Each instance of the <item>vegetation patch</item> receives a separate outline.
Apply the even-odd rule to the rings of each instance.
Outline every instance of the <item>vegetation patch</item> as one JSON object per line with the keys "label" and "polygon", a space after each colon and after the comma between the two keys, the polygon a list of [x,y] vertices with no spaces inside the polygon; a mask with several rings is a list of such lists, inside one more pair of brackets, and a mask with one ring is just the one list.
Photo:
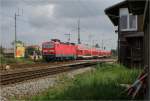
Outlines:
{"label": "vegetation patch", "polygon": [[15,64],[13,63],[17,64],[16,63],[22,64],[21,63],[29,64],[33,64],[34,63],[33,60],[25,58],[15,58],[17,59],[13,58],[9,58],[1,57],[1,64]]}
{"label": "vegetation patch", "polygon": [[31,97],[32,98],[27,98],[27,100],[35,101],[60,100],[113,100],[126,99],[130,99],[130,97],[126,94],[122,94],[122,92],[126,89],[123,87],[119,85],[122,84],[129,84],[133,83],[136,79],[141,70],[137,69],[129,69],[124,67],[124,66],[116,64],[99,64],[94,68],[97,68],[93,71],[90,71],[76,76],[72,79],[68,79],[70,78],[66,77],[67,76],[61,77],[61,79],[55,87],[51,88],[50,88],[45,92],[41,93],[40,95]]}

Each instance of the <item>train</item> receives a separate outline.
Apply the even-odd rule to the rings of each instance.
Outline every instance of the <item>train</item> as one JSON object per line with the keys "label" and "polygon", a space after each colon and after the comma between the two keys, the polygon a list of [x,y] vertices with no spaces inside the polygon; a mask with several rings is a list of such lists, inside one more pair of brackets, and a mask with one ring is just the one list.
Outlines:
{"label": "train", "polygon": [[90,47],[88,47],[84,45],[80,44],[68,43],[68,42],[66,43],[62,42],[58,39],[51,39],[50,41],[44,42],[42,44],[42,56],[44,60],[48,61],[59,60],[57,61],[62,60],[68,60],[85,59],[94,59],[103,57],[107,57],[111,56],[111,51],[102,50]]}

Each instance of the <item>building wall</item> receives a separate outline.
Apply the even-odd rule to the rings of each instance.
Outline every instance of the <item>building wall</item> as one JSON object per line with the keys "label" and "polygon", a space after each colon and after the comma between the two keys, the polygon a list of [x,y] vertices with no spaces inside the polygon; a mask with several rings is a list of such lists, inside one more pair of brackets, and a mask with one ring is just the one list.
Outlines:
{"label": "building wall", "polygon": [[[144,16],[145,14],[144,19],[144,28],[143,26],[144,30],[144,67],[148,67],[148,71],[150,71],[150,36],[149,27],[150,29],[149,20],[149,2],[146,3],[146,8],[148,8],[144,10],[146,10]],[[148,77],[148,82],[147,86],[148,90],[147,88],[146,98],[150,99],[150,86],[149,88],[150,82],[150,73]]]}
{"label": "building wall", "polygon": [[138,32],[143,32],[143,15],[138,15]]}
{"label": "building wall", "polygon": [[[148,41],[148,55],[147,54],[148,58],[147,58],[147,61],[148,61],[148,67],[149,67],[149,77],[148,77],[148,80],[149,80],[148,85],[150,85],[150,31],[149,31],[150,26],[149,23],[148,23],[148,25],[147,25],[147,29],[146,30],[147,30],[148,38],[147,41]],[[150,86],[148,86],[148,99],[150,99]],[[149,20],[149,17],[148,17]],[[148,22],[149,22],[149,21]]]}
{"label": "building wall", "polygon": [[148,5],[147,9],[144,10],[146,10],[144,16],[144,27],[143,25],[144,33],[144,66],[149,66],[150,68],[150,38],[149,27],[150,29],[149,22],[149,9],[148,11],[149,7]]}
{"label": "building wall", "polygon": [[[120,63],[121,63],[129,67],[141,67],[143,64],[143,36],[135,36],[138,34],[143,34],[140,32],[143,32],[143,29],[141,25],[143,24],[143,15],[138,15],[137,18],[138,25],[137,26],[137,31],[122,31],[118,30],[121,32],[117,33],[120,35],[118,35],[120,42],[119,49],[120,47],[119,52],[120,50],[119,59]],[[132,37],[128,37],[132,35],[133,35]]]}
{"label": "building wall", "polygon": [[149,25],[147,22],[145,25],[144,32],[145,36],[144,34],[144,64],[146,65],[144,66],[149,65],[149,38],[150,40],[149,36],[150,38],[149,31],[149,27],[148,29]]}

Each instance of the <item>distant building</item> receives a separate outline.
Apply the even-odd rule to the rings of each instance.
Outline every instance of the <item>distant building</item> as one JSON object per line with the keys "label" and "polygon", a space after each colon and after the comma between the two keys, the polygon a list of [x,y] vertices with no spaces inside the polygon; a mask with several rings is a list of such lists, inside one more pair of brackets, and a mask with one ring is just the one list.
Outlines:
{"label": "distant building", "polygon": [[[129,1],[124,1],[122,2],[117,4],[110,7],[106,9],[105,8],[105,12],[110,19],[114,25],[114,26],[118,26],[118,56],[119,62],[129,67],[142,67],[144,62],[143,59],[143,54],[144,48],[143,44],[144,34],[142,25],[143,23],[143,14],[134,14],[130,11],[129,7],[131,6]],[[141,7],[141,5],[145,5],[145,2],[141,1],[139,7]]]}
{"label": "distant building", "polygon": [[8,53],[14,53],[14,48],[4,48],[4,50],[3,50],[5,54]]}
{"label": "distant building", "polygon": [[14,48],[4,48],[3,53],[4,57],[9,58],[14,58]]}
{"label": "distant building", "polygon": [[24,58],[25,54],[25,47],[23,43],[16,43],[16,52],[15,54],[14,48],[4,48],[3,53],[6,58],[14,58],[15,55],[15,58]]}
{"label": "distant building", "polygon": [[19,58],[24,58],[25,56],[25,47],[23,43],[17,43],[16,46],[16,56],[14,57]]}

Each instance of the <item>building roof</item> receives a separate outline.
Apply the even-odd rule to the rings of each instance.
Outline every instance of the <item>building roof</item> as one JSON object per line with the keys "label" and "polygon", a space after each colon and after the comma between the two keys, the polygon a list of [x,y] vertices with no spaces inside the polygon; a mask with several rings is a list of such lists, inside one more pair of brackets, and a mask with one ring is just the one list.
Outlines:
{"label": "building roof", "polygon": [[107,15],[114,25],[115,26],[117,26],[119,21],[119,8],[126,7],[128,7],[128,2],[127,1],[123,1],[119,3],[105,9],[105,14]]}
{"label": "building roof", "polygon": [[[149,22],[149,17],[148,14],[149,14],[149,12],[148,9],[150,9],[148,8],[149,6],[148,6],[150,1],[149,0],[139,0],[138,2],[137,0],[133,0],[131,1],[131,0],[127,0],[129,2],[129,12],[131,12],[132,14],[135,14],[135,15],[140,15],[140,14],[143,14],[144,15],[144,19],[143,19],[143,25],[146,25],[144,24],[145,22]],[[144,28],[144,26],[143,27]],[[130,1],[130,2],[129,1]],[[146,20],[147,19],[147,20]]]}
{"label": "building roof", "polygon": [[145,13],[144,12],[146,2],[146,0],[127,0],[129,5],[129,12],[130,12],[137,15]]}
{"label": "building roof", "polygon": [[105,14],[107,15],[114,25],[115,26],[117,26],[119,22],[119,8],[124,8],[124,7],[128,8],[130,13],[137,14],[137,15],[142,14],[144,13],[145,3],[146,0],[141,1],[143,0],[136,1],[138,0],[126,0],[124,1],[123,1],[119,3],[105,9]]}

